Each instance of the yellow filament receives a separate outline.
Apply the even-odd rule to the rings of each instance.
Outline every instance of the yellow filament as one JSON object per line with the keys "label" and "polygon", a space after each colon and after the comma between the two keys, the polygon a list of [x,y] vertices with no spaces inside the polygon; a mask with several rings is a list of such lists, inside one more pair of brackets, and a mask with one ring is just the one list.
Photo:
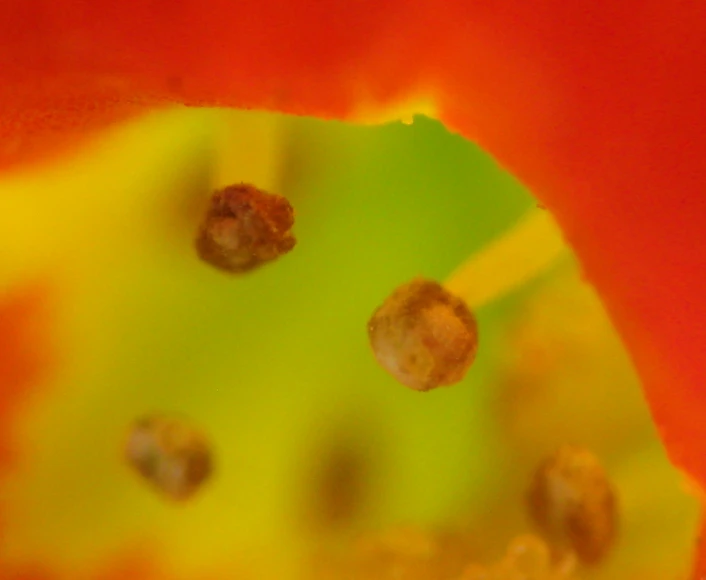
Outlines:
{"label": "yellow filament", "polygon": [[482,251],[472,256],[451,275],[444,285],[451,292],[464,299],[473,310],[508,293],[549,269],[567,249],[561,234],[548,211],[533,209],[523,216],[516,225],[486,246]]}
{"label": "yellow filament", "polygon": [[252,184],[265,191],[278,194],[286,144],[286,133],[281,118],[265,113],[255,113],[248,111],[225,111],[220,114],[222,123],[216,138],[214,177],[214,187],[218,189],[243,182]]}

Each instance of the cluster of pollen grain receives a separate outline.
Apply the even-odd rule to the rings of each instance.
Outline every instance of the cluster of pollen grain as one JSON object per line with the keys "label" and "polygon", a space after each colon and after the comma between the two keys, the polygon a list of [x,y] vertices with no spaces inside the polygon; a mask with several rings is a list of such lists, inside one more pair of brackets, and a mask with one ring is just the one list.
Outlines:
{"label": "cluster of pollen grain", "polygon": [[573,562],[569,560],[558,563],[552,561],[550,550],[544,541],[532,535],[524,535],[516,538],[511,542],[503,559],[498,563],[492,566],[482,566],[474,564],[467,567],[459,580],[571,580],[575,578],[573,571]]}
{"label": "cluster of pollen grain", "polygon": [[213,464],[211,445],[205,435],[197,428],[183,419],[161,415],[150,415],[137,420],[131,425],[125,445],[124,453],[129,466],[167,498],[180,501],[189,499],[199,490],[212,474]]}
{"label": "cluster of pollen grain", "polygon": [[527,495],[530,516],[548,539],[557,546],[571,549],[584,564],[595,564],[604,559],[616,541],[618,516],[616,493],[600,461],[590,451],[572,446],[563,446],[540,464],[535,473]]}
{"label": "cluster of pollen grain", "polygon": [[227,187],[214,193],[205,217],[199,229],[195,244],[198,255],[206,262],[221,270],[235,274],[245,273],[272,261],[293,249],[296,243],[295,238],[291,231],[294,223],[294,212],[292,207],[284,197],[267,193],[251,185],[241,184]]}
{"label": "cluster of pollen grain", "polygon": [[342,560],[321,568],[321,558],[317,559],[318,573],[313,576],[318,580],[339,580],[343,578],[350,580],[432,580],[457,578],[469,561],[469,554],[472,550],[467,535],[453,532],[433,533],[413,527],[399,527],[362,537]]}
{"label": "cluster of pollen grain", "polygon": [[425,391],[441,386],[452,385],[462,380],[475,358],[478,345],[478,334],[476,320],[464,301],[445,289],[437,282],[419,278],[399,287],[372,316],[368,326],[369,340],[376,358],[383,368],[404,385],[419,391]]}
{"label": "cluster of pollen grain", "polygon": [[401,528],[387,531],[386,533],[362,539],[357,547],[356,578],[366,577],[384,579],[397,576],[409,578],[415,580],[422,580],[428,577],[433,567],[438,551],[438,547],[433,536],[420,530],[409,528]]}
{"label": "cluster of pollen grain", "polygon": [[316,580],[418,580],[574,580],[575,560],[568,558],[558,561],[553,558],[549,547],[543,540],[533,535],[522,535],[511,541],[503,558],[498,562],[491,565],[475,564],[474,555],[475,542],[472,534],[460,531],[429,532],[413,528],[397,528],[362,538],[347,558],[322,566],[322,558],[316,558],[317,573],[313,574]]}

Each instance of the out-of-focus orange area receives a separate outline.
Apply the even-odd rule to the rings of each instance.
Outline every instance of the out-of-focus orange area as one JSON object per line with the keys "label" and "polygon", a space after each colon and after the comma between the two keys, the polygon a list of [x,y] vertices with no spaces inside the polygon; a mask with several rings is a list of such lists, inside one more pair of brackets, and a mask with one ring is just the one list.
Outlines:
{"label": "out-of-focus orange area", "polygon": [[420,3],[410,8],[399,2],[354,3],[331,1],[300,4],[278,0],[265,2],[217,0],[205,4],[192,0],[172,4],[161,2],[135,2],[128,8],[111,0],[88,3],[80,1],[11,0],[0,7],[0,32],[5,40],[0,48],[0,69],[2,73],[0,133],[3,143],[0,153],[0,167],[74,144],[76,139],[109,123],[167,103],[182,103],[192,106],[224,106],[279,110],[322,117],[344,117],[358,108],[383,106],[408,97],[412,86],[424,75],[424,64],[438,48],[434,38],[451,16],[458,15],[458,7],[452,5],[439,11],[433,2]]}
{"label": "out-of-focus orange area", "polygon": [[33,391],[50,369],[53,354],[51,330],[52,298],[49,283],[21,284],[0,296],[0,465],[2,470],[7,469],[12,458],[11,443],[13,439],[12,426],[13,413],[17,412],[19,406],[32,397]]}
{"label": "out-of-focus orange area", "polygon": [[[0,299],[0,479],[7,476],[17,462],[15,439],[16,418],[22,405],[27,405],[37,394],[37,388],[50,370],[53,353],[51,330],[52,304],[51,284],[43,281],[17,286],[4,293]],[[8,570],[0,561],[0,578],[10,580],[43,580],[47,577],[38,571],[26,570]],[[0,542],[5,535],[3,528],[3,514],[0,510]]]}
{"label": "out-of-focus orange area", "polygon": [[[77,576],[77,580],[168,580],[158,569],[155,563],[155,554],[147,550],[141,549],[135,549],[113,557],[96,565],[94,570],[87,573],[82,573]],[[0,564],[0,579],[5,580],[59,580],[61,577],[42,564],[32,565],[6,565]],[[199,578],[193,580],[212,580],[209,578]]]}

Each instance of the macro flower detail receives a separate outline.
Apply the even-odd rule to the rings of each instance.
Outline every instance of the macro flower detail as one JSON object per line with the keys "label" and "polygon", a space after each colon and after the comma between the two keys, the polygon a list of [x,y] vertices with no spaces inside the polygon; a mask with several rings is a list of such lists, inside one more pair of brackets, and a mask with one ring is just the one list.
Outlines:
{"label": "macro flower detail", "polygon": [[[40,383],[30,376],[22,412],[8,412],[8,446],[20,461],[0,479],[3,545],[0,549],[0,579],[40,566],[51,580],[103,580],[105,571],[126,580],[137,556],[145,580],[195,580],[249,576],[262,580],[375,580],[415,580],[458,579],[471,564],[493,572],[509,541],[530,531],[524,502],[526,487],[541,454],[568,441],[581,440],[608,462],[621,498],[621,542],[590,573],[597,578],[640,573],[639,565],[668,574],[682,569],[692,548],[694,506],[682,489],[663,479],[673,472],[654,448],[657,444],[628,364],[597,301],[569,263],[571,257],[549,212],[536,211],[528,194],[481,153],[431,120],[366,128],[258,113],[198,111],[174,111],[123,128],[101,146],[57,170],[2,182],[0,229],[7,252],[0,256],[0,271],[20,281],[32,273],[54,272],[56,342],[50,355],[61,364]],[[393,285],[421,270],[431,275],[406,285],[428,290],[443,312],[455,316],[453,305],[462,298],[474,324],[450,329],[483,329],[483,344],[464,380],[469,388],[438,389],[426,398],[392,386],[372,355],[363,323]],[[297,232],[308,244],[238,282],[214,274],[193,256],[193,237],[199,214],[191,210],[211,182],[240,182],[283,193],[298,206]],[[206,432],[205,448],[218,470],[200,484],[157,434],[177,418],[188,437]],[[108,172],[116,177],[106,195],[122,201],[109,213],[94,190]],[[157,413],[147,428],[133,423],[148,409],[181,409],[189,419]],[[634,560],[656,531],[671,531],[656,549]],[[22,335],[7,326],[8,353],[44,343],[14,345]],[[637,453],[625,440],[649,446],[644,465],[632,466]],[[131,461],[124,454],[128,427],[140,443]],[[432,153],[440,149],[459,164],[457,172]],[[502,389],[517,412],[494,404]],[[234,144],[211,153],[207,145],[227,138]],[[467,215],[488,216],[467,232]],[[430,179],[438,186],[432,204],[425,185]],[[553,565],[544,575],[571,573]],[[401,209],[397,197],[399,189],[408,193]],[[4,381],[18,364],[9,359]],[[551,400],[571,397],[569,408]],[[579,560],[575,575],[589,574]],[[395,534],[404,525],[419,532]],[[494,207],[501,193],[508,206]],[[210,171],[220,164],[217,181]]]}
{"label": "macro flower detail", "polygon": [[196,242],[196,249],[202,260],[228,273],[241,274],[250,271],[276,259],[294,248],[296,241],[291,229],[294,224],[294,212],[290,204],[284,197],[264,192],[249,184],[241,184],[227,187],[213,194],[207,213],[200,227]]}
{"label": "macro flower detail", "polygon": [[543,461],[537,469],[528,493],[529,511],[536,524],[559,546],[573,550],[581,561],[588,564],[596,564],[606,557],[616,541],[618,522],[618,504],[615,492],[604,469],[596,457],[587,450],[569,446],[563,446]]}
{"label": "macro flower detail", "polygon": [[159,415],[150,415],[135,421],[131,427],[125,445],[124,454],[128,463],[136,472],[156,489],[170,499],[180,501],[190,499],[213,474],[213,461],[211,445],[204,434],[197,428],[184,419]]}
{"label": "macro flower detail", "polygon": [[571,580],[576,578],[573,573],[573,564],[571,559],[561,559],[557,562],[553,560],[550,550],[544,541],[537,537],[530,535],[525,535],[513,539],[508,547],[504,558],[493,566],[482,566],[474,564],[468,567],[459,580]]}
{"label": "macro flower detail", "polygon": [[475,358],[478,345],[478,332],[476,320],[463,300],[455,296],[436,282],[420,278],[398,287],[374,313],[368,324],[369,339],[375,356],[382,367],[403,384],[415,390],[423,391],[454,384],[462,380]]}
{"label": "macro flower detail", "polygon": [[[352,417],[357,429],[372,429],[379,418],[394,454],[371,478],[381,484],[376,513],[360,525],[391,525],[405,518],[431,525],[481,502],[481,489],[501,490],[489,482],[496,451],[513,456],[501,478],[511,485],[523,480],[528,461],[569,440],[570,427],[609,426],[600,454],[621,497],[620,546],[594,572],[609,578],[669,579],[685,573],[698,537],[693,579],[706,578],[706,538],[694,516],[706,490],[706,399],[704,234],[706,163],[706,78],[706,12],[700,3],[657,0],[470,3],[466,0],[347,2],[339,0],[226,0],[118,3],[113,0],[7,0],[0,9],[0,168],[4,173],[0,203],[0,280],[6,293],[28,279],[57,278],[56,370],[15,389],[18,364],[11,353],[0,361],[3,427],[2,454],[22,459],[2,468],[0,577],[68,579],[170,576],[157,565],[131,574],[117,564],[107,575],[97,561],[113,562],[117,535],[138,529],[159,540],[147,560],[180,560],[170,568],[184,578],[265,577],[248,568],[276,560],[256,551],[270,545],[289,563],[303,543],[293,515],[301,456],[310,456],[307,433]],[[597,356],[578,374],[589,337],[570,315],[565,325],[581,336],[549,349],[538,332],[526,346],[533,364],[505,373],[514,393],[503,434],[530,433],[521,441],[492,438],[495,413],[484,405],[493,381],[487,359],[510,350],[493,333],[529,288],[507,280],[505,264],[483,245],[521,213],[500,187],[468,173],[469,154],[453,155],[452,135],[425,149],[416,127],[427,122],[423,114],[483,148],[530,191],[562,231],[549,236],[551,258],[559,237],[575,252],[583,279],[595,289],[637,372],[653,421],[635,434],[616,404],[575,391],[565,375],[591,374],[607,360]],[[410,397],[378,386],[363,335],[349,341],[387,288],[421,270],[436,276],[478,252],[472,267],[494,275],[453,280],[444,287],[465,301],[482,324],[484,347],[469,378],[475,389],[441,389],[435,397]],[[174,197],[242,180],[297,200],[300,232],[321,242],[237,286],[209,275],[193,258],[194,226],[186,231],[174,223]],[[207,410],[220,447],[239,466],[225,470],[201,505],[170,513],[123,488],[113,452],[127,422],[146,408],[170,408],[173,403],[194,412]],[[112,151],[115,124],[173,106],[190,121],[185,141],[165,139],[155,151],[136,141]],[[227,162],[208,139],[209,107],[247,109],[244,132],[264,137]],[[278,134],[280,118],[259,124],[263,110],[365,124],[402,119],[413,124],[387,132],[367,127],[350,139],[345,128],[312,124]],[[497,500],[494,521],[478,534],[499,545],[521,532]],[[391,162],[388,146],[405,139],[411,159],[372,172],[370,152]],[[402,178],[433,158],[445,167],[419,189]],[[184,135],[153,120],[145,118],[141,137]],[[560,390],[573,415],[552,414],[551,398]],[[618,381],[596,390],[620,400],[631,391]],[[232,526],[225,538],[198,532],[213,529],[208,516]],[[511,287],[519,294],[490,304],[498,286]],[[228,179],[204,177],[218,164],[227,165]],[[577,413],[571,403],[584,397],[596,404]],[[5,353],[21,352],[11,331]],[[286,312],[271,308],[286,290]],[[216,237],[227,239],[232,223],[224,222]],[[645,410],[632,398],[632,409],[645,421]],[[238,545],[238,564],[224,561]],[[85,469],[64,469],[86,457]],[[152,170],[134,170],[149,158]],[[116,410],[109,420],[97,411]]]}

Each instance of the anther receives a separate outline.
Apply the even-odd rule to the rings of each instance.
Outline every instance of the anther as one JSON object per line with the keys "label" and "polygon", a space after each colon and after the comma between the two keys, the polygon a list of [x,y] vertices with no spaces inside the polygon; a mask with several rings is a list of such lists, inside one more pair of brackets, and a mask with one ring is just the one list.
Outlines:
{"label": "anther", "polygon": [[140,476],[160,492],[173,500],[186,500],[199,490],[212,474],[213,464],[211,447],[205,435],[197,428],[188,422],[179,418],[160,415],[151,415],[139,419],[132,424],[127,439],[124,452],[128,463]]}
{"label": "anther", "polygon": [[419,391],[424,391],[457,383],[464,377],[475,358],[478,344],[477,324],[473,315],[463,300],[454,295],[434,281],[418,278],[398,288],[373,315],[368,324],[369,340],[376,358],[383,368],[404,385]]}
{"label": "anther", "polygon": [[542,462],[536,471],[527,496],[530,516],[547,537],[558,546],[572,549],[580,561],[586,564],[595,564],[604,559],[615,543],[618,517],[616,494],[607,474],[600,462],[590,451],[572,446],[563,446],[555,453]]}
{"label": "anther", "polygon": [[294,221],[294,210],[284,197],[268,193],[248,184],[241,184],[227,187],[214,193],[204,220],[199,229],[195,244],[198,255],[206,262],[224,271],[235,274],[245,273],[272,261],[291,250],[297,242],[291,231]]}

